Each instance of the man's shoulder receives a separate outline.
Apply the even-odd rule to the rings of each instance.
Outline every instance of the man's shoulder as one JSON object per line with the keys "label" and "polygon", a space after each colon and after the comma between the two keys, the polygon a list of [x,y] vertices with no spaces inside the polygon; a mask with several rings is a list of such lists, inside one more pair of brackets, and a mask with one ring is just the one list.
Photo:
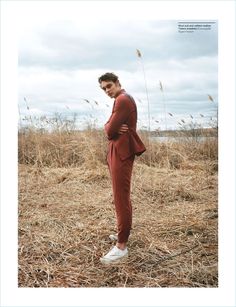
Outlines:
{"label": "man's shoulder", "polygon": [[116,99],[116,102],[121,102],[119,101],[127,102],[131,102],[135,103],[134,99],[131,95],[126,92],[122,92]]}
{"label": "man's shoulder", "polygon": [[115,103],[115,107],[119,109],[125,109],[130,110],[130,112],[134,111],[136,109],[136,105],[134,101],[125,93],[123,93],[119,95],[116,99]]}

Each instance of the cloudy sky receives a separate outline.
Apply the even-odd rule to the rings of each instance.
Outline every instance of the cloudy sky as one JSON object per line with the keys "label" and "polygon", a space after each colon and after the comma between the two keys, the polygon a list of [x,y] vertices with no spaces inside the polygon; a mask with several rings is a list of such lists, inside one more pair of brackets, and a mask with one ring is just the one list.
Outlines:
{"label": "cloudy sky", "polygon": [[[108,71],[114,72],[119,76],[122,86],[135,98],[138,108],[139,116],[138,127],[143,128],[148,127],[148,100],[150,105],[151,129],[177,128],[184,124],[197,123],[207,126],[213,124],[216,117],[218,98],[218,36],[217,23],[212,20],[193,20],[198,27],[190,31],[189,27],[194,25],[192,19],[183,21],[190,23],[180,24],[181,20],[160,20],[153,17],[130,18],[129,13],[122,17],[108,1],[98,15],[92,13],[91,18],[85,13],[90,8],[83,2],[68,2],[65,15],[54,4],[54,10],[51,14],[53,8],[43,1],[32,6],[28,4],[27,15],[23,15],[19,27],[18,73],[19,77],[19,107],[22,123],[25,117],[41,116],[54,117],[56,113],[69,119],[76,113],[78,127],[84,127],[87,122],[94,123],[99,127],[103,126],[111,111],[113,101],[102,92],[98,85],[97,79],[102,74]],[[140,50],[142,58],[138,57],[136,49]],[[187,29],[179,28],[185,24]],[[212,97],[213,101],[209,99],[208,94]],[[162,83],[163,91],[159,88]]]}

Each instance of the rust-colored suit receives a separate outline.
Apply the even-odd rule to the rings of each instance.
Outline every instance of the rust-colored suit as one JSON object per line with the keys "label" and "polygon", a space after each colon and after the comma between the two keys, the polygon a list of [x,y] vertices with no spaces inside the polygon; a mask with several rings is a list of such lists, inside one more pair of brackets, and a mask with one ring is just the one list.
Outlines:
{"label": "rust-colored suit", "polygon": [[[118,242],[121,243],[127,242],[129,237],[132,223],[132,207],[130,197],[131,176],[135,155],[139,155],[145,151],[145,147],[136,132],[137,116],[137,108],[134,99],[123,90],[121,90],[114,103],[112,113],[108,121],[105,125],[105,129],[109,142],[109,147],[107,159],[112,181],[112,186],[117,220],[118,236]],[[118,132],[122,124],[127,124],[129,128],[127,132],[121,135]]]}

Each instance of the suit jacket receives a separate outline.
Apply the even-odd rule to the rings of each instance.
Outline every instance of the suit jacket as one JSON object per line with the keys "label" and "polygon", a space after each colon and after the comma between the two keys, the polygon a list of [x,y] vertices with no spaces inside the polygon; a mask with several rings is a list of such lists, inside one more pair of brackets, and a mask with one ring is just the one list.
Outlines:
{"label": "suit jacket", "polygon": [[[119,93],[114,102],[112,113],[108,121],[105,125],[105,130],[109,141],[113,143],[121,160],[124,160],[134,155],[140,155],[146,150],[145,146],[138,135],[136,131],[137,119],[137,111],[136,104],[133,98],[129,95],[123,90]],[[127,124],[129,128],[127,132],[121,135],[118,132],[122,124]]]}

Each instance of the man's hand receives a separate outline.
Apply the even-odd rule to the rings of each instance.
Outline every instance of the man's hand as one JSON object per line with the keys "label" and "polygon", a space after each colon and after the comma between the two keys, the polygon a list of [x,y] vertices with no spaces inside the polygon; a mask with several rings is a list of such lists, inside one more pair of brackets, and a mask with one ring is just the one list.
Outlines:
{"label": "man's hand", "polygon": [[126,124],[122,124],[118,132],[118,134],[122,134],[126,133],[129,129],[128,125]]}

